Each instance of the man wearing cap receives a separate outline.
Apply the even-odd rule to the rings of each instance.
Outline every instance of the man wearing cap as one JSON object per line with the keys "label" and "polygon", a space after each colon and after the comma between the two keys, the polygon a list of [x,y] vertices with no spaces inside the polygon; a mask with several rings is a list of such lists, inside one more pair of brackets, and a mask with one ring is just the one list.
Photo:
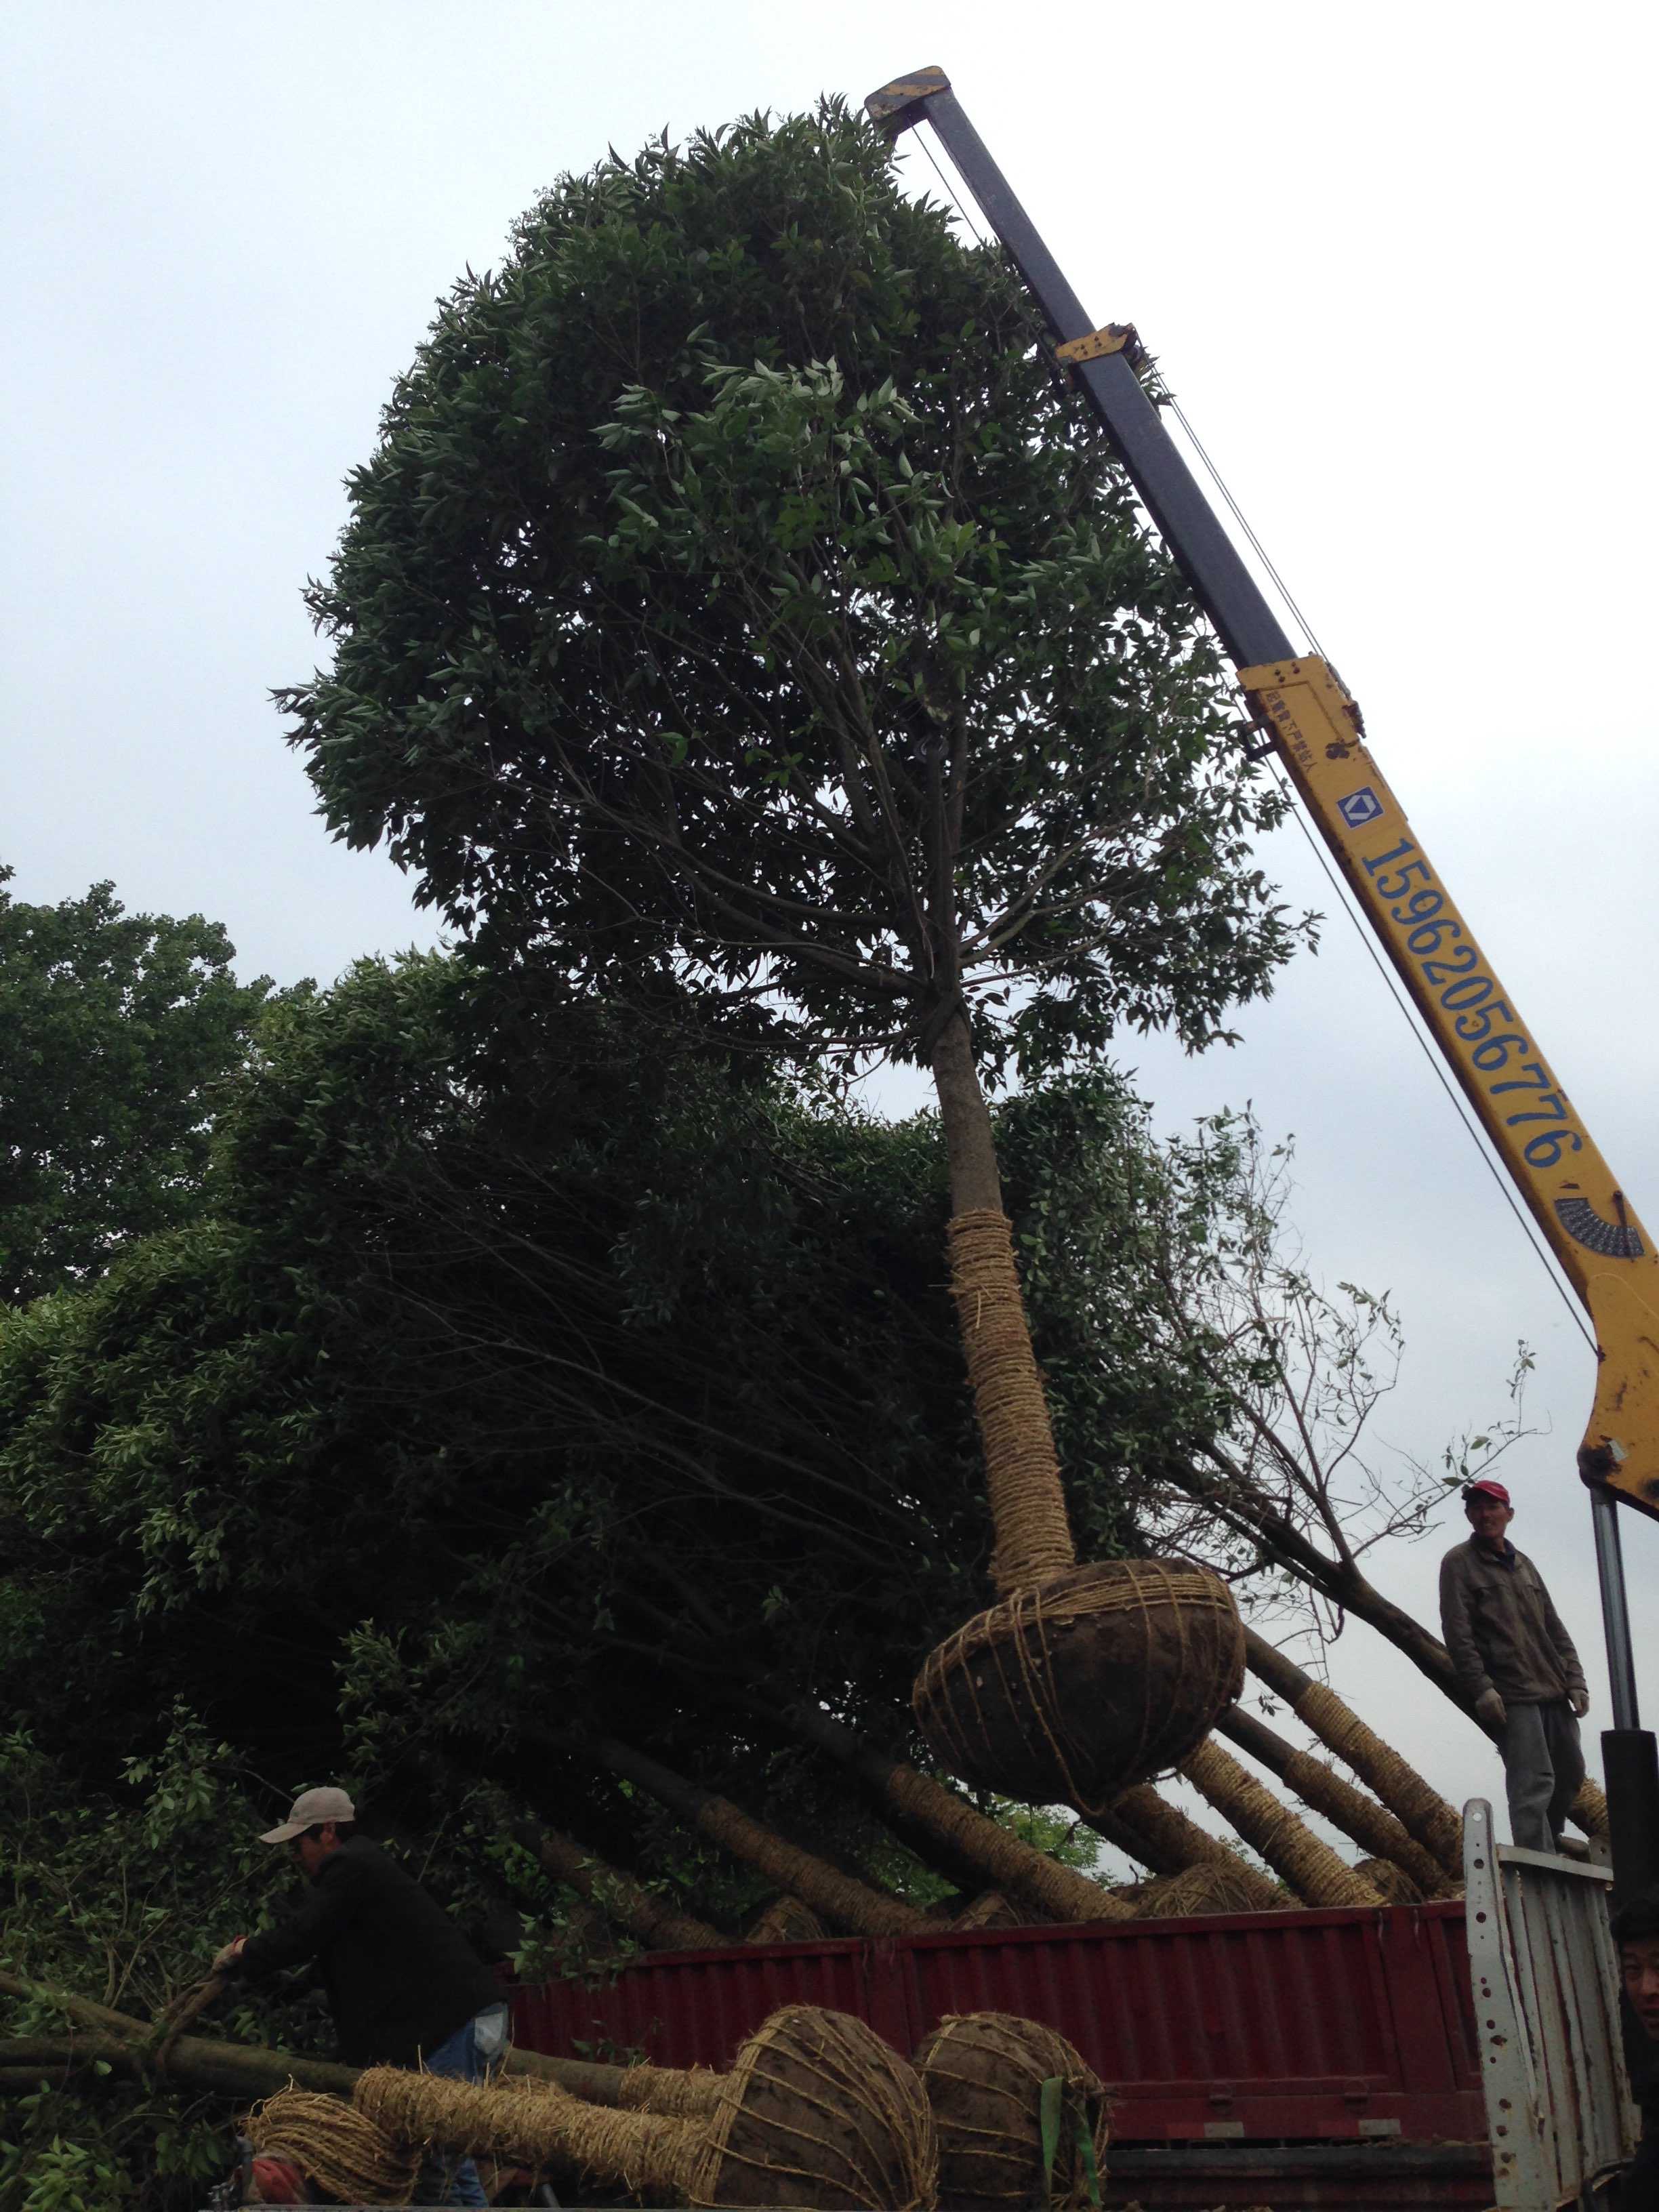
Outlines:
{"label": "man wearing cap", "polygon": [[[266,1933],[236,1937],[216,1954],[215,1970],[256,1978],[313,1960],[319,1964],[343,2058],[350,2064],[415,2067],[460,2079],[481,2080],[505,2048],[507,2014],[497,1982],[451,1918],[391,1856],[356,1832],[354,1803],[343,1790],[325,1786],[298,1796],[285,1821],[260,1837],[265,1844],[288,1845],[311,1881],[310,1893],[288,1921]],[[455,2167],[442,2202],[479,2207],[487,2202],[470,2160]]]}
{"label": "man wearing cap", "polygon": [[1472,1536],[1444,1555],[1440,1571],[1442,1632],[1461,1686],[1470,1695],[1477,1718],[1498,1733],[1504,1766],[1513,1842],[1521,1847],[1555,1853],[1566,1815],[1585,1774],[1577,1722],[1589,1708],[1589,1696],[1577,1654],[1534,1565],[1506,1537],[1513,1510],[1505,1486],[1484,1477],[1462,1492]]}

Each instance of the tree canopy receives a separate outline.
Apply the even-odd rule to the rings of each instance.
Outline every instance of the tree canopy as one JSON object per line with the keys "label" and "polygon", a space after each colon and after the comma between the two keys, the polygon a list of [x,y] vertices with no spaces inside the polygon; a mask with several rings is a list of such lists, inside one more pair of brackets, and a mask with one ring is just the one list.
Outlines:
{"label": "tree canopy", "polygon": [[231,969],[235,951],[222,926],[202,918],[127,914],[108,882],[52,906],[18,902],[3,887],[14,871],[0,867],[0,1034],[4,1039],[4,1073],[0,1084],[0,1299],[20,1301],[98,1271],[122,1243],[189,1218],[200,1206],[215,1086],[243,1057],[251,1024],[270,988],[268,977],[240,985]]}
{"label": "tree canopy", "polygon": [[1218,665],[1176,570],[1141,525],[1107,445],[1035,337],[1018,290],[996,257],[961,245],[941,208],[908,197],[876,135],[833,102],[813,117],[748,123],[560,182],[520,222],[502,268],[459,283],[386,410],[375,454],[349,477],[350,520],[310,606],[333,652],[329,667],[280,696],[335,831],[361,845],[386,838],[431,901],[492,959],[533,958],[613,999],[700,985],[699,1013],[816,1054],[893,1051],[923,1060],[966,1001],[981,1061],[1048,1066],[1103,1042],[1120,1023],[1174,1023],[1195,1042],[1218,1033],[1231,1003],[1267,988],[1294,934],[1248,850],[1280,799],[1226,738]]}

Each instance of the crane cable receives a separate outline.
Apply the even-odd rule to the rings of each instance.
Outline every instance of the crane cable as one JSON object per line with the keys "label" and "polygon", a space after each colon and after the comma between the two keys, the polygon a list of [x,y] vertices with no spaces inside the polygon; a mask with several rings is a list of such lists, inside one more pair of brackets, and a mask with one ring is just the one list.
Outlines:
{"label": "crane cable", "polygon": [[[1268,772],[1333,891],[1452,1109],[1550,1282],[1591,1352],[1598,1351],[1595,1338],[1527,1216],[1507,1176],[1499,1168],[1449,1079],[1439,1053],[1425,1035],[1419,1021],[1384,962],[1373,937],[1297,801],[1293,792],[1275,764]],[[1328,659],[1315,631],[1173,393],[1165,399],[1203,467],[1291,615],[1320,659]],[[926,136],[913,131],[912,141],[920,145],[953,208],[983,249],[988,244],[958,192],[943,172]]]}

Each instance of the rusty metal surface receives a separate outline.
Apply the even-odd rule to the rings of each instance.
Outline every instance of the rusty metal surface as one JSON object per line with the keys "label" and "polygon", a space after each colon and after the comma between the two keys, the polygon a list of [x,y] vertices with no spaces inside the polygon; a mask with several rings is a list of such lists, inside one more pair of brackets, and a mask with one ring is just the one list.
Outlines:
{"label": "rusty metal surface", "polygon": [[993,2008],[1043,2021],[1067,2035],[1113,2089],[1119,2143],[1483,2141],[1486,2127],[1461,1903],[1211,1917],[1166,1921],[943,1933],[877,1942],[858,1939],[646,1956],[601,1984],[559,1982],[513,1992],[514,2039],[528,2048],[560,2055],[722,2066],[771,2010],[791,2002],[822,2004],[864,2017],[898,2050],[908,2051],[944,2014]]}

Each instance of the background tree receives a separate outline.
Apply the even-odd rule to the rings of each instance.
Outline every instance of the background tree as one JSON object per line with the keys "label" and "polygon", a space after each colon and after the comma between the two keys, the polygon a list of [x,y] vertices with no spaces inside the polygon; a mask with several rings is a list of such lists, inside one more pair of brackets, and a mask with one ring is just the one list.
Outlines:
{"label": "background tree", "polygon": [[232,972],[234,949],[221,925],[193,916],[128,915],[108,882],[93,885],[85,896],[49,906],[19,903],[3,888],[14,872],[0,867],[0,1035],[6,1040],[0,1085],[0,1298],[21,1301],[100,1269],[120,1243],[188,1219],[200,1209],[215,1087],[244,1055],[252,1020],[270,988],[268,977],[242,986]]}

